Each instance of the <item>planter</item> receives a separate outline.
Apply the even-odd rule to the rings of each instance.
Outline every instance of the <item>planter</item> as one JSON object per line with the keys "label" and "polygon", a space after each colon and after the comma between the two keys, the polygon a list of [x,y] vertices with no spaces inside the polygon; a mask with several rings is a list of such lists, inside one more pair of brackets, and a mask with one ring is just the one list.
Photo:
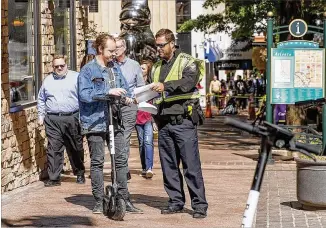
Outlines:
{"label": "planter", "polygon": [[316,207],[326,207],[326,161],[319,161],[315,162],[312,160],[308,160],[299,158],[295,158],[297,165],[297,197],[299,202],[304,205]]}

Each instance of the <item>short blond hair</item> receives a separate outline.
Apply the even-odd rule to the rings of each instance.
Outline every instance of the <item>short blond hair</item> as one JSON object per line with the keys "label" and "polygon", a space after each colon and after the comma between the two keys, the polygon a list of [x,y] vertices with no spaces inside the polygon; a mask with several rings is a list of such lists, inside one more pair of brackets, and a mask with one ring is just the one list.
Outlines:
{"label": "short blond hair", "polygon": [[65,62],[66,64],[67,60],[67,56],[59,54],[55,54],[52,61],[53,62],[57,59],[63,59]]}

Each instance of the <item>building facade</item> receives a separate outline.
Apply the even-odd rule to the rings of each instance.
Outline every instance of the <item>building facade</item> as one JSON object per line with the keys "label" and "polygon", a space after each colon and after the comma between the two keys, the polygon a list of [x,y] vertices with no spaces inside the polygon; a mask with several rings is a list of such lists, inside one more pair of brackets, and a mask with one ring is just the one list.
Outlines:
{"label": "building facade", "polygon": [[[47,143],[44,126],[39,127],[37,123],[37,115],[36,102],[38,91],[45,76],[52,72],[52,61],[54,54],[67,54],[69,68],[78,71],[85,49],[85,43],[83,27],[87,20],[86,16],[87,7],[81,5],[81,1],[67,0],[1,0],[1,44],[2,48],[1,71],[1,175],[1,192],[9,191],[36,181],[46,175],[46,149]],[[66,156],[65,163],[65,170],[70,168],[69,162]]]}

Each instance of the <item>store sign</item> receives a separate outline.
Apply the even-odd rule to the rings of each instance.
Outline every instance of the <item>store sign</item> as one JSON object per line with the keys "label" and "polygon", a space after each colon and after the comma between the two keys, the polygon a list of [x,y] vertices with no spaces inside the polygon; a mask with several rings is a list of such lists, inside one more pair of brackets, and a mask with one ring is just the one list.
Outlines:
{"label": "store sign", "polygon": [[222,49],[223,55],[224,56],[220,59],[223,60],[240,60],[251,59],[252,57],[252,49],[251,49],[247,51],[243,51],[243,49],[249,44],[246,42],[239,42],[238,44],[231,46],[223,50]]}
{"label": "store sign", "polygon": [[246,59],[248,60],[235,60],[231,61],[227,60],[219,61],[217,63],[217,68],[220,70],[238,70],[242,69],[243,70],[252,69],[252,60]]}
{"label": "store sign", "polygon": [[250,59],[252,56],[252,50],[248,51],[247,51],[233,50],[232,51],[228,50],[224,50],[223,53],[223,58],[220,59],[223,60],[235,60]]}
{"label": "store sign", "polygon": [[272,48],[272,57],[271,88],[271,104],[293,104],[298,101],[316,99],[324,97],[325,57],[325,50],[321,49],[310,49],[306,48],[302,49],[291,48]]}

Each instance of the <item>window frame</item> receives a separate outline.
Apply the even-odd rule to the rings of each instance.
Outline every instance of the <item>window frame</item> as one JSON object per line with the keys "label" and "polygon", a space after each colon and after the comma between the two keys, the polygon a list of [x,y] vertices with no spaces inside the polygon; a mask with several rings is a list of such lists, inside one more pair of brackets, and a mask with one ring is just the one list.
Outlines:
{"label": "window frame", "polygon": [[[41,16],[40,5],[42,1],[37,0],[33,0],[33,28],[34,32],[33,37],[34,46],[33,48],[34,56],[33,54],[34,60],[34,81],[33,85],[35,94],[35,100],[31,101],[27,101],[23,103],[12,106],[9,107],[9,113],[13,113],[21,111],[26,108],[34,106],[37,104],[38,95],[40,88],[42,84],[42,58],[41,60],[42,55],[41,36]],[[76,13],[75,8],[76,10],[75,0],[70,0],[69,21],[69,27],[71,32],[70,35],[70,69],[76,71],[77,69],[77,64],[76,41]],[[9,103],[11,106],[11,102],[9,99]]]}
{"label": "window frame", "polygon": [[[9,113],[19,112],[20,111],[24,109],[29,107],[34,106],[37,104],[37,98],[40,85],[41,77],[40,77],[42,73],[41,70],[40,57],[41,59],[41,48],[40,43],[41,45],[40,34],[41,21],[40,8],[40,1],[36,0],[32,0],[32,5],[33,13],[32,11],[33,19],[33,40],[34,44],[33,48],[34,56],[33,54],[34,60],[34,75],[33,73],[34,78],[33,83],[34,93],[35,99],[31,101],[27,101],[17,105],[11,106],[11,101],[9,98]],[[9,74],[10,76],[10,71]]]}
{"label": "window frame", "polygon": [[77,55],[76,46],[77,48],[76,41],[76,9],[75,0],[70,0],[69,18],[70,36],[70,70],[77,71]]}

